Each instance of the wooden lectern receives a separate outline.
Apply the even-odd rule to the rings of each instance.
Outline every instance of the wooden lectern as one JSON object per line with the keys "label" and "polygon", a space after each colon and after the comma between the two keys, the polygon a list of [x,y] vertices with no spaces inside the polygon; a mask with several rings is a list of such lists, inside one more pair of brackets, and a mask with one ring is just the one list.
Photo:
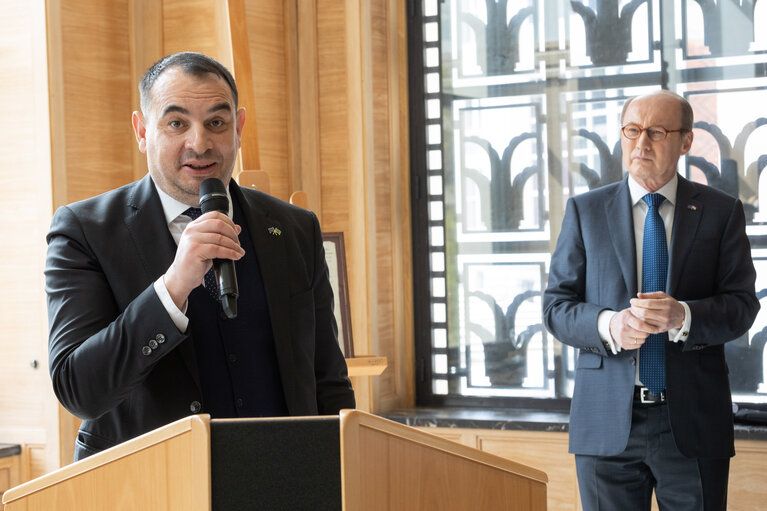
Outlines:
{"label": "wooden lectern", "polygon": [[255,419],[210,419],[206,414],[188,417],[11,489],[4,494],[5,511],[68,510],[184,510],[348,510],[546,510],[546,475],[542,472],[361,411],[343,410],[339,416]]}

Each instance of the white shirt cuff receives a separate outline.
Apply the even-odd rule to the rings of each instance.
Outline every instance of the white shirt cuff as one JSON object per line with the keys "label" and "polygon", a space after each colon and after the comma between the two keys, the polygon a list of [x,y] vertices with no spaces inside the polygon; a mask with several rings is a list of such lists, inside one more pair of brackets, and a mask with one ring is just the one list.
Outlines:
{"label": "white shirt cuff", "polygon": [[600,337],[606,348],[609,348],[613,355],[618,353],[621,349],[614,341],[610,333],[610,322],[612,318],[616,313],[615,311],[604,309],[598,315],[598,321],[597,326]]}
{"label": "white shirt cuff", "polygon": [[186,332],[188,326],[189,320],[185,315],[188,303],[189,302],[185,302],[183,311],[176,306],[169,293],[164,283],[164,275],[163,275],[154,282],[154,288],[161,302],[171,318],[173,322],[180,332]]}
{"label": "white shirt cuff", "polygon": [[684,321],[682,327],[678,329],[672,329],[668,331],[669,339],[672,342],[683,342],[687,340],[689,334],[691,323],[691,314],[689,306],[684,302],[679,302],[683,307],[685,312]]}

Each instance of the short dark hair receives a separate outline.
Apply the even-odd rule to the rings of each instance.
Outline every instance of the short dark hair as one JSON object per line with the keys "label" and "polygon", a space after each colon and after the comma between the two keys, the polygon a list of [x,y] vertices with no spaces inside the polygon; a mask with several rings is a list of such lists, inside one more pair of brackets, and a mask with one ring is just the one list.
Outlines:
{"label": "short dark hair", "polygon": [[221,78],[228,84],[232,92],[235,110],[238,106],[238,93],[233,76],[221,63],[203,54],[194,52],[181,52],[166,56],[155,63],[145,72],[139,83],[140,103],[141,109],[145,114],[150,102],[150,91],[158,77],[167,69],[179,67],[186,73],[201,78],[208,74],[212,74]]}
{"label": "short dark hair", "polygon": [[[692,108],[689,102],[683,97],[671,91],[665,90],[661,90],[651,94],[662,94],[676,99],[679,101],[681,109],[681,124],[680,129],[686,132],[689,132],[693,130],[694,117]],[[627,99],[624,104],[621,115],[621,124],[622,126],[624,117],[630,103],[639,96],[634,96]],[[673,127],[669,129],[677,129]]]}

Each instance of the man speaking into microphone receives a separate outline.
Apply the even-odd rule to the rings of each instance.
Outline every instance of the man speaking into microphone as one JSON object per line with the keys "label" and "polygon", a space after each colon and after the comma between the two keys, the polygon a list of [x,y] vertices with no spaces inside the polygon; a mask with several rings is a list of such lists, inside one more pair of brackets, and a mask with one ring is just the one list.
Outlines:
{"label": "man speaking into microphone", "polygon": [[[239,187],[231,178],[245,120],[245,109],[238,106],[237,88],[231,75],[219,62],[200,54],[187,52],[166,56],[151,67],[139,82],[141,110],[133,113],[132,122],[139,150],[147,156],[149,174],[137,182],[56,210],[49,235],[45,275],[49,318],[49,361],[54,390],[62,405],[82,420],[74,456],[78,460],[190,414],[207,413],[215,418],[331,414],[356,405],[338,342],[332,295],[317,216],[257,191]],[[206,208],[208,185],[213,185],[216,207]]]}

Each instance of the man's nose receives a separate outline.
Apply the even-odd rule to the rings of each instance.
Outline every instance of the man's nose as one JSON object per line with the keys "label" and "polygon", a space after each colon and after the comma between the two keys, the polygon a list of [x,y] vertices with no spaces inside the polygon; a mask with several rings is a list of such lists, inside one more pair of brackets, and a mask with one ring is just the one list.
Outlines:
{"label": "man's nose", "polygon": [[647,129],[643,129],[640,134],[636,141],[636,146],[644,149],[646,148],[650,148],[652,144],[652,141],[650,137]]}
{"label": "man's nose", "polygon": [[198,154],[202,154],[212,147],[212,142],[208,132],[203,125],[194,124],[188,132],[186,143],[186,148],[191,150]]}

